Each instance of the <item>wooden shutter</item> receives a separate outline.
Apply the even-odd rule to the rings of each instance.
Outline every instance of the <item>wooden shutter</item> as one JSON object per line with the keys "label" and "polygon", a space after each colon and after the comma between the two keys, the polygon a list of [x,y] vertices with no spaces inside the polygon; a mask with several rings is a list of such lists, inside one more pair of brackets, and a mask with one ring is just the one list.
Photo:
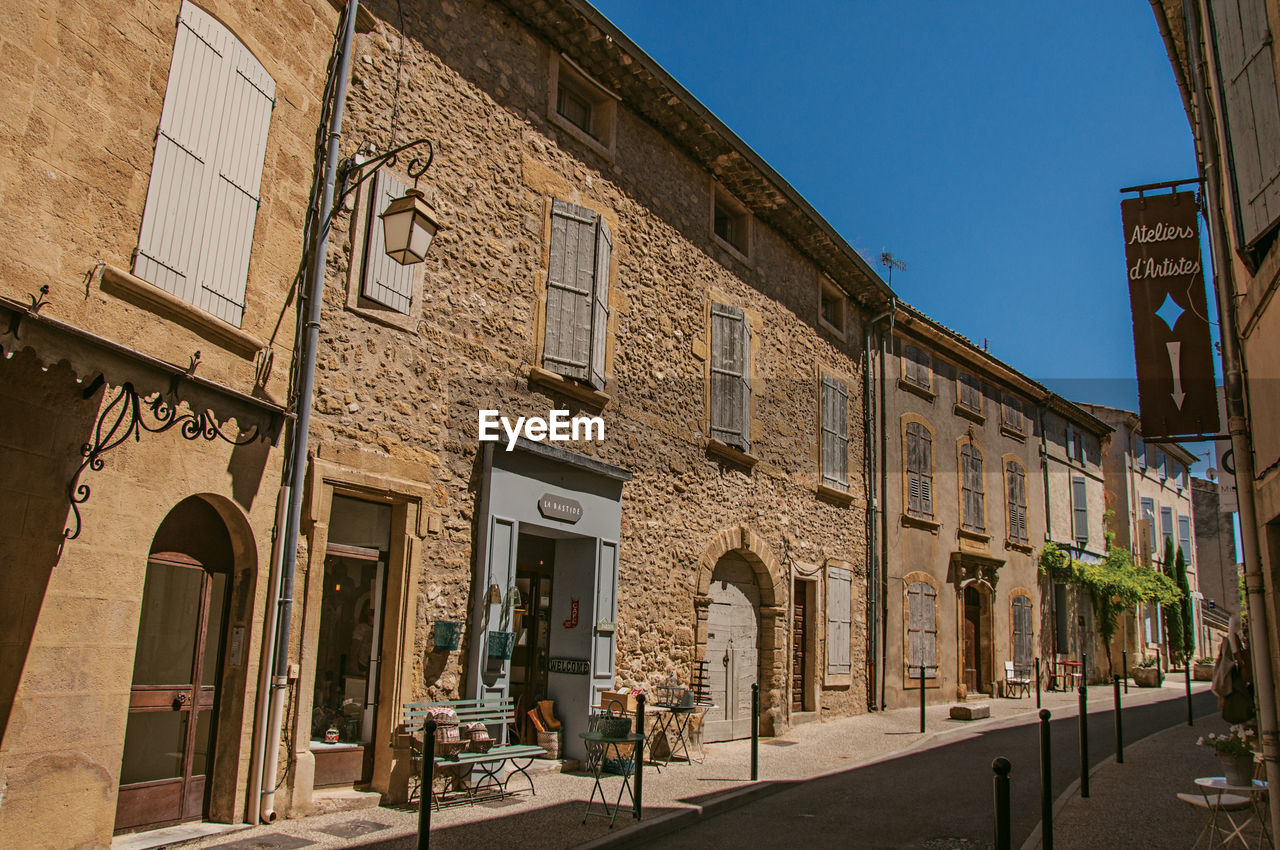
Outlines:
{"label": "wooden shutter", "polygon": [[711,345],[710,428],[711,436],[745,451],[750,450],[750,374],[749,357],[750,335],[744,312],[738,307],[713,303],[711,309]]}
{"label": "wooden shutter", "polygon": [[1178,534],[1179,544],[1182,549],[1185,561],[1189,567],[1193,562],[1193,554],[1191,542],[1191,534],[1190,517],[1186,515],[1179,515],[1177,520],[1178,524]]}
{"label": "wooden shutter", "polygon": [[936,590],[926,582],[913,582],[907,588],[908,677],[918,677],[918,667],[926,667],[926,679],[936,676],[937,664]]}
{"label": "wooden shutter", "polygon": [[852,572],[841,568],[829,567],[827,571],[827,675],[849,675],[851,671],[850,649],[851,643],[851,594]]}
{"label": "wooden shutter", "polygon": [[1082,545],[1088,541],[1089,535],[1089,526],[1087,492],[1087,482],[1083,476],[1074,476],[1072,481],[1073,493],[1073,508],[1075,527],[1075,539],[1078,544]]}
{"label": "wooden shutter", "polygon": [[591,210],[559,200],[553,200],[543,361],[544,368],[562,375],[585,381],[589,380],[592,353],[591,336],[596,267],[597,214]]}
{"label": "wooden shutter", "polygon": [[960,387],[960,405],[976,412],[982,412],[982,402],[981,391],[975,378],[968,374],[961,374],[959,379]]}
{"label": "wooden shutter", "polygon": [[907,440],[907,506],[909,514],[929,518],[933,518],[932,491],[932,461],[931,436],[928,430],[920,423],[909,423],[906,428]]}
{"label": "wooden shutter", "polygon": [[825,486],[844,490],[848,488],[848,431],[847,426],[848,404],[848,388],[841,382],[823,374],[822,383],[821,429],[822,433],[821,458],[822,462],[822,481]]}
{"label": "wooden shutter", "polygon": [[976,446],[969,444],[961,449],[963,508],[963,528],[979,532],[985,530],[984,509],[983,469],[982,454]]}
{"label": "wooden shutter", "polygon": [[369,194],[368,217],[363,262],[361,295],[366,298],[403,314],[410,313],[415,266],[400,264],[386,254],[381,215],[391,201],[404,195],[408,187],[387,171],[379,170]]}
{"label": "wooden shutter", "polygon": [[1008,535],[1010,540],[1025,543],[1029,540],[1027,525],[1026,490],[1026,477],[1023,468],[1015,461],[1009,461],[1006,468],[1007,480],[1008,515]]}
{"label": "wooden shutter", "polygon": [[136,275],[237,327],[242,322],[246,278],[257,210],[268,129],[274,101],[274,81],[246,48],[216,19],[187,1],[181,8],[134,267]]}
{"label": "wooden shutter", "polygon": [[1212,11],[1215,48],[1225,105],[1225,127],[1242,241],[1250,247],[1280,219],[1280,123],[1280,102],[1278,98],[1266,4],[1263,0],[1212,0]]}
{"label": "wooden shutter", "polygon": [[595,269],[593,285],[591,341],[590,385],[598,389],[603,389],[605,385],[605,368],[607,333],[609,314],[608,302],[609,292],[609,279],[612,245],[612,235],[602,216],[597,219],[595,239]]}
{"label": "wooden shutter", "polygon": [[1031,600],[1027,596],[1019,595],[1012,598],[1012,616],[1014,664],[1019,669],[1030,668],[1033,662],[1033,629],[1032,606]]}

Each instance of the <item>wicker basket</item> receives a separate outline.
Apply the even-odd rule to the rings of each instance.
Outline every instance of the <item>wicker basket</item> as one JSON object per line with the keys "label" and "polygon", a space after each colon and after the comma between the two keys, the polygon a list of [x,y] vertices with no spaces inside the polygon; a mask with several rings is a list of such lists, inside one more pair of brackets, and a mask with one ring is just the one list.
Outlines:
{"label": "wicker basket", "polygon": [[607,738],[623,738],[630,734],[632,729],[632,719],[628,717],[604,717],[600,719],[598,729],[601,735]]}
{"label": "wicker basket", "polygon": [[537,744],[543,748],[546,752],[546,758],[553,759],[559,759],[561,752],[561,732],[537,731]]}
{"label": "wicker basket", "polygon": [[447,759],[457,759],[462,752],[467,748],[469,742],[461,741],[437,741],[435,745],[435,755]]}

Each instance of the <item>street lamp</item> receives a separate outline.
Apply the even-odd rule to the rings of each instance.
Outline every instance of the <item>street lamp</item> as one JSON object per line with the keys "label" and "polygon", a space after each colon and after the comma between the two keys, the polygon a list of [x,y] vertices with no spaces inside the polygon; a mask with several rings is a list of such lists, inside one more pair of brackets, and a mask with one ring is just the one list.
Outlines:
{"label": "street lamp", "polygon": [[439,225],[432,217],[421,190],[412,187],[404,196],[392,201],[381,215],[383,226],[386,255],[402,265],[410,265],[422,262]]}

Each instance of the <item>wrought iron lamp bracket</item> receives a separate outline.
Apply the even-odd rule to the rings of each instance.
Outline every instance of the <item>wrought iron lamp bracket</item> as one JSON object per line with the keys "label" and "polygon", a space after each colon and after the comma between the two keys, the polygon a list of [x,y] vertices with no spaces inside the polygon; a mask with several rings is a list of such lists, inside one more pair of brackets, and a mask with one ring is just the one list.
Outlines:
{"label": "wrought iron lamp bracket", "polygon": [[337,203],[334,204],[334,212],[342,208],[347,198],[361,184],[383,167],[396,164],[401,154],[418,147],[426,146],[425,159],[421,159],[416,155],[411,157],[406,168],[407,175],[414,180],[414,186],[430,167],[434,157],[434,147],[427,138],[419,138],[394,148],[371,159],[359,163],[352,157],[348,157],[340,163],[338,173],[339,186]]}

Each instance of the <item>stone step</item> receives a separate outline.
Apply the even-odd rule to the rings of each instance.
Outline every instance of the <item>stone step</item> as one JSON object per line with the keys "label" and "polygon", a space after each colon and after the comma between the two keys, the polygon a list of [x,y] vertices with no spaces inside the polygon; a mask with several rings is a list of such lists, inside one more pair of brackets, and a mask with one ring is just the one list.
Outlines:
{"label": "stone step", "polygon": [[952,705],[950,709],[950,717],[954,719],[967,721],[987,718],[991,717],[990,704],[982,703],[969,704]]}
{"label": "stone step", "polygon": [[332,789],[319,789],[313,792],[312,801],[315,814],[325,814],[375,808],[381,803],[381,794],[370,791],[361,791],[350,788],[334,788]]}

